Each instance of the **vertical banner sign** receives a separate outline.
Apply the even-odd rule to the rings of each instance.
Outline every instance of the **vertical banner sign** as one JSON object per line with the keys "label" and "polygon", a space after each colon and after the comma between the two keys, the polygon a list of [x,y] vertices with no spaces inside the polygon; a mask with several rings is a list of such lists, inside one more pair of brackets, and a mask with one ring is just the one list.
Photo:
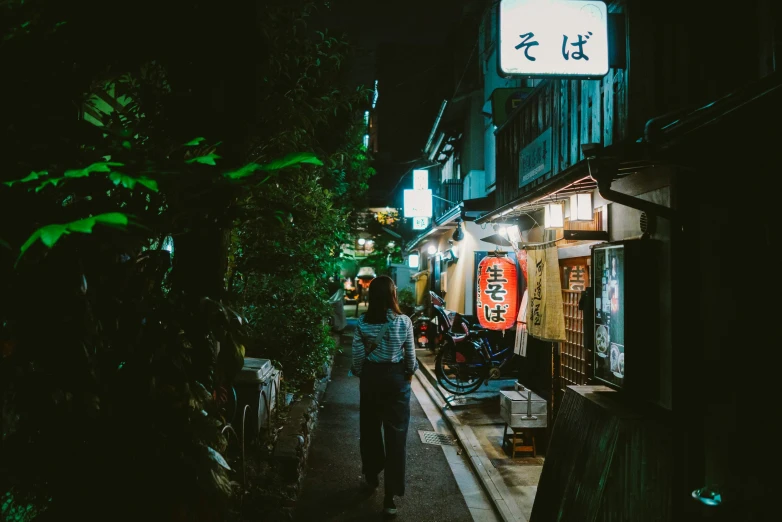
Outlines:
{"label": "vertical banner sign", "polygon": [[413,190],[426,190],[429,188],[428,185],[429,170],[413,170],[414,179]]}
{"label": "vertical banner sign", "polygon": [[423,217],[432,218],[432,190],[404,190],[403,194],[404,198],[404,217]]}
{"label": "vertical banner sign", "polygon": [[559,0],[501,0],[500,5],[499,66],[501,75],[513,76],[604,77],[609,70],[608,49],[608,15],[606,5],[603,1]]}
{"label": "vertical banner sign", "polygon": [[524,280],[524,291],[522,296],[521,303],[517,317],[517,326],[514,350],[517,355],[526,356],[528,340],[527,316],[528,298],[528,279],[527,254],[526,250],[517,250],[516,253],[519,264],[521,268],[521,275]]}
{"label": "vertical banner sign", "polygon": [[527,264],[529,289],[529,299],[527,311],[527,327],[530,335],[545,341],[558,342],[566,340],[562,294],[557,247],[552,245],[544,248],[536,248],[528,250]]}
{"label": "vertical banner sign", "polygon": [[476,303],[477,314],[480,324],[485,328],[492,330],[506,330],[511,328],[515,325],[518,300],[518,277],[515,263],[506,257],[494,257],[488,256],[479,263]]}

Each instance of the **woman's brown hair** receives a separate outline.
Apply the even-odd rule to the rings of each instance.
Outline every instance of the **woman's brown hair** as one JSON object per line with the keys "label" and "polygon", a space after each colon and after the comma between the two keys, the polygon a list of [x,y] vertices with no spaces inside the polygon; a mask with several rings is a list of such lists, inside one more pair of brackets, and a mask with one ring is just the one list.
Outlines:
{"label": "woman's brown hair", "polygon": [[364,322],[372,324],[381,324],[387,321],[386,315],[389,309],[398,315],[403,315],[397,302],[396,287],[392,279],[387,276],[379,276],[370,283],[368,294],[368,308],[364,318]]}

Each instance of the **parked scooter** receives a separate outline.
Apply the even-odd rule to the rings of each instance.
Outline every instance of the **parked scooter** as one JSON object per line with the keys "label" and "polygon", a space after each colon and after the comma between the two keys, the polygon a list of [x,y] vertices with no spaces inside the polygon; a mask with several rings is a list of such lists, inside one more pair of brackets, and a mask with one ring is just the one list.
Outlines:
{"label": "parked scooter", "polygon": [[414,336],[416,347],[421,348],[425,348],[434,351],[444,342],[446,333],[450,331],[453,324],[457,316],[456,312],[446,309],[444,300],[434,292],[429,291],[429,297],[431,305],[431,309],[428,315],[425,307],[417,307],[415,312],[411,318],[414,326]]}

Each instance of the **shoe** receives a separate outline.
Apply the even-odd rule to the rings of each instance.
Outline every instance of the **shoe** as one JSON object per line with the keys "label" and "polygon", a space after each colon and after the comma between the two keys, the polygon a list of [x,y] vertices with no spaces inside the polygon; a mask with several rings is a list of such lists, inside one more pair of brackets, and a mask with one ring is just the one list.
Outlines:
{"label": "shoe", "polygon": [[396,517],[397,513],[397,509],[393,499],[393,497],[387,497],[384,499],[383,512],[383,516],[389,518]]}

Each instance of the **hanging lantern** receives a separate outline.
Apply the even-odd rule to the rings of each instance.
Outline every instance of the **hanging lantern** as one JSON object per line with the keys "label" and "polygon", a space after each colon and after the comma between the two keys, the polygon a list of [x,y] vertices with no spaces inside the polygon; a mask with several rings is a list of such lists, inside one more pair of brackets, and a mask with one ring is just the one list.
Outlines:
{"label": "hanging lantern", "polygon": [[592,197],[591,193],[581,193],[577,194],[570,195],[570,222],[576,221],[591,222],[593,219],[593,214]]}
{"label": "hanging lantern", "polygon": [[560,228],[564,228],[564,215],[562,205],[559,203],[551,203],[546,205],[544,213],[544,229]]}
{"label": "hanging lantern", "polygon": [[506,257],[498,257],[488,256],[481,261],[478,268],[478,293],[476,301],[477,315],[482,327],[492,330],[504,330],[512,328],[515,324],[518,305],[518,276],[515,263]]}

